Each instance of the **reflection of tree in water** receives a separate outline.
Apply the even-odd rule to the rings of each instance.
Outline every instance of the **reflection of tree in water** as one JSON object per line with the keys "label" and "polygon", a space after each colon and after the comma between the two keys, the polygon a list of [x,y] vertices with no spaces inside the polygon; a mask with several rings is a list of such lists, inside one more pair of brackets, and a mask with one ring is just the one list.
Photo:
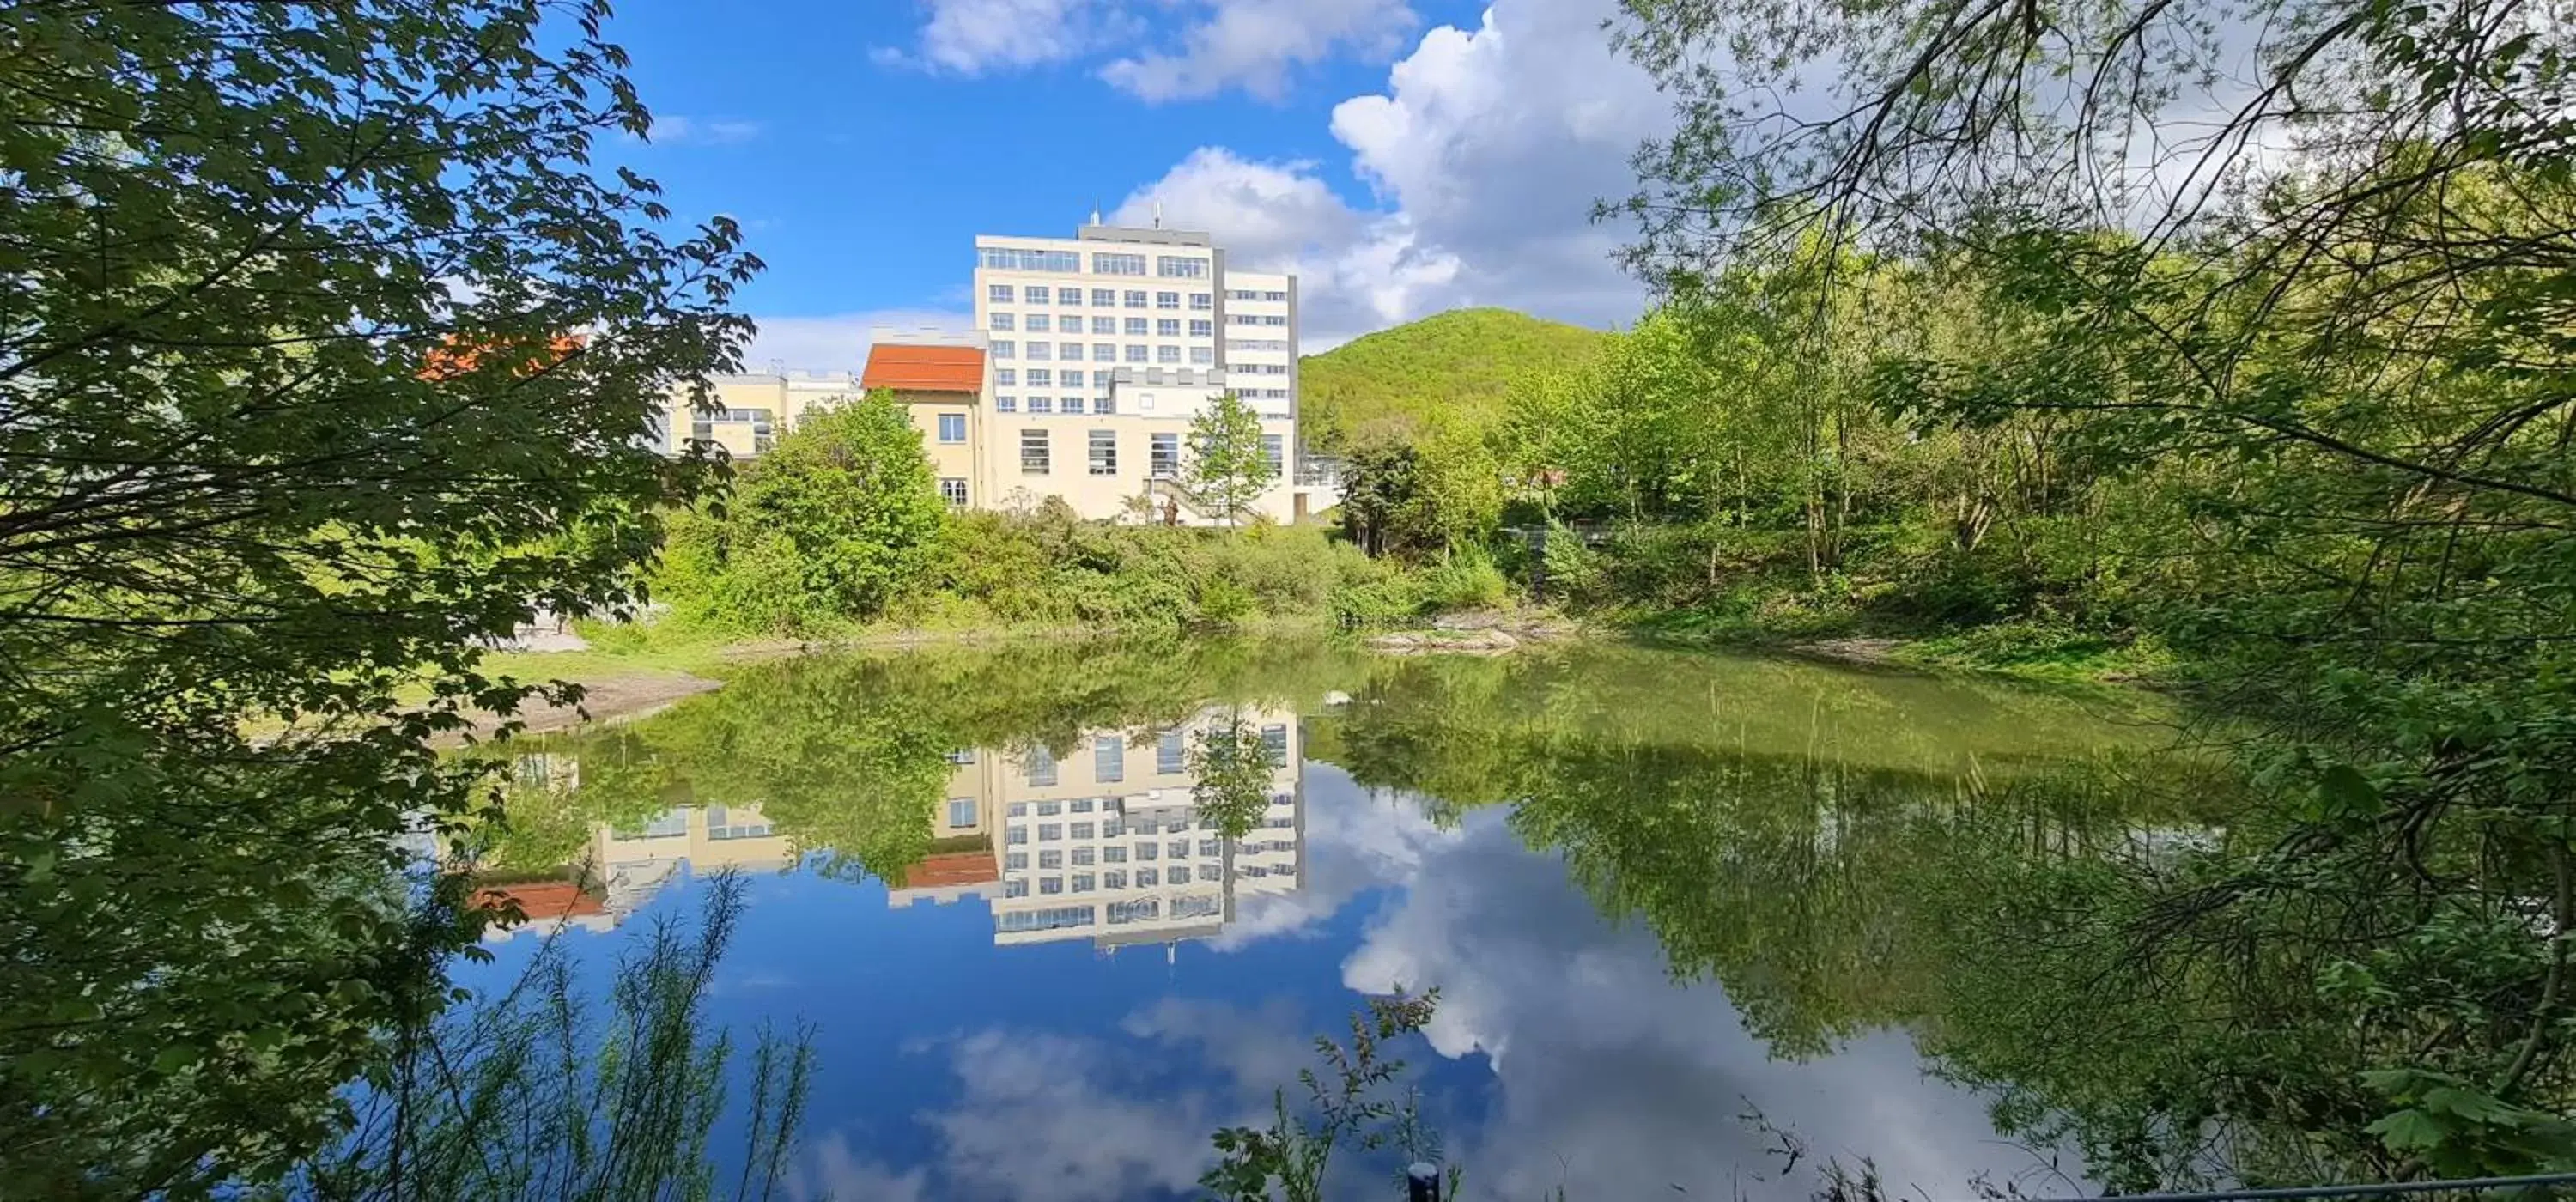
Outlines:
{"label": "reflection of tree in water", "polygon": [[1200,821],[1212,825],[1225,838],[1238,840],[1263,823],[1276,771],[1281,766],[1255,726],[1244,721],[1239,710],[1201,732],[1189,754],[1188,770],[1195,779],[1192,791],[1193,807]]}
{"label": "reflection of tree in water", "polygon": [[979,746],[1069,756],[1089,731],[1115,727],[1180,725],[1212,700],[1235,705],[1306,705],[1349,672],[1350,654],[1308,643],[1211,640],[1182,645],[1020,645],[1005,651],[932,651],[895,655],[807,658],[743,670],[718,691],[638,722],[595,733],[535,741],[532,747],[580,762],[579,789],[515,788],[509,797],[507,827],[493,834],[490,861],[496,868],[543,871],[576,861],[593,822],[629,832],[676,806],[752,806],[808,860],[830,874],[894,879],[933,851],[933,818],[952,773],[951,753]]}

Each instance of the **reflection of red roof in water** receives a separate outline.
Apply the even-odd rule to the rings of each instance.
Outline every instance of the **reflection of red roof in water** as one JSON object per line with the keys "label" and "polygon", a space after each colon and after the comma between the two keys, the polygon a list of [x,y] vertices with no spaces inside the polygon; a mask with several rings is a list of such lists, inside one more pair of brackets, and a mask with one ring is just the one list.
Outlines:
{"label": "reflection of red roof in water", "polygon": [[905,871],[901,888],[930,888],[990,883],[999,880],[998,864],[989,850],[930,856]]}
{"label": "reflection of red roof in water", "polygon": [[532,921],[584,916],[605,913],[604,899],[585,892],[577,884],[567,881],[540,881],[485,888],[475,894],[475,904],[480,908],[497,909],[509,901],[516,901],[527,918]]}

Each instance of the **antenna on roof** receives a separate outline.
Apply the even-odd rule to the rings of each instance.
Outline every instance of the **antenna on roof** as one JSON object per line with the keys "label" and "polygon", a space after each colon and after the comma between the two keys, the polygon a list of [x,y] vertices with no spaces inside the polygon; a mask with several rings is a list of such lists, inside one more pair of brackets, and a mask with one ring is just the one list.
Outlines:
{"label": "antenna on roof", "polygon": [[1158,198],[1154,204],[1153,215],[1153,228],[1158,229],[1163,228],[1164,221],[1163,212],[1163,202]]}
{"label": "antenna on roof", "polygon": [[1102,225],[1102,214],[1100,209],[1096,205],[1091,211],[1089,224],[1096,227]]}

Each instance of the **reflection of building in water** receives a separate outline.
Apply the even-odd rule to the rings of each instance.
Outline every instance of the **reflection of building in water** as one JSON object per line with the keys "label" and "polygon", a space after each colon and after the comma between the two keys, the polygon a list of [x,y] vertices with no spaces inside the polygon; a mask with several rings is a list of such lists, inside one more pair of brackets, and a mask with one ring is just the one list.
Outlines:
{"label": "reflection of building in water", "polygon": [[1239,897],[1295,892],[1302,885],[1302,759],[1293,715],[1266,710],[1246,714],[1276,763],[1259,826],[1231,841],[1195,814],[1188,760],[1199,735],[1228,716],[1212,710],[1180,728],[1160,731],[1096,731],[1084,736],[1073,755],[1060,761],[1042,746],[1020,755],[962,751],[934,829],[944,847],[982,838],[999,842],[994,850],[932,857],[889,894],[892,906],[976,896],[989,901],[1001,945],[1091,937],[1102,949],[1213,936],[1232,920]]}
{"label": "reflection of building in water", "polygon": [[776,832],[757,806],[739,805],[682,806],[664,812],[636,831],[618,831],[605,824],[596,824],[586,859],[605,886],[607,910],[616,922],[644,906],[674,876],[680,863],[688,863],[694,873],[709,873],[728,868],[776,870],[791,864],[796,854],[787,835]]}

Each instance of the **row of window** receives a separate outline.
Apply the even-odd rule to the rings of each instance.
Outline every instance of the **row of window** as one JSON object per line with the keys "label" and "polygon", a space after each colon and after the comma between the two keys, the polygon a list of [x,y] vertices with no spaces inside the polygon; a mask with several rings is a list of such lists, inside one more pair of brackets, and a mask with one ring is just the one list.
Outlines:
{"label": "row of window", "polygon": [[[1025,398],[1025,412],[1036,415],[1045,415],[1059,412],[1069,415],[1083,415],[1087,409],[1085,399],[1079,396],[1065,396],[1059,399],[1042,396],[1032,395]],[[1011,395],[999,395],[994,398],[995,409],[1003,414],[1022,411],[1022,398]],[[1102,396],[1090,400],[1088,407],[1092,414],[1113,414],[1117,412],[1114,397]]]}
{"label": "row of window", "polygon": [[[1109,870],[1099,873],[1076,872],[1067,877],[1046,876],[1037,879],[1037,893],[1048,896],[1089,893],[1097,890],[1121,890],[1131,888],[1154,888],[1166,885],[1184,885],[1192,883],[1194,873],[1188,867],[1173,867],[1167,870],[1142,868],[1134,870],[1132,879],[1126,870]],[[1208,869],[1194,874],[1201,883],[1217,883],[1223,878],[1220,870]],[[1012,892],[1005,888],[1008,896],[1026,896],[1025,892]],[[1025,885],[1023,880],[1011,880],[1008,885]],[[1025,870],[1024,864],[1017,869]]]}
{"label": "row of window", "polygon": [[1288,324],[1288,318],[1283,315],[1263,315],[1243,313],[1233,313],[1228,315],[1227,321],[1229,325],[1250,326],[1284,327]]}
{"label": "row of window", "polygon": [[[985,269],[1069,273],[1081,271],[1080,252],[995,247],[978,249],[978,263]],[[1141,276],[1146,275],[1146,255],[1130,253],[1098,252],[1091,255],[1091,273],[1104,275]],[[1212,261],[1205,257],[1178,256],[1157,256],[1153,264],[1156,275],[1165,278],[1208,278]]]}
{"label": "row of window", "polygon": [[1286,352],[1290,350],[1290,344],[1284,340],[1258,340],[1228,339],[1225,346],[1229,351],[1244,352]]}
{"label": "row of window", "polygon": [[982,268],[1000,270],[1072,273],[1080,271],[1080,256],[1077,252],[1006,248],[979,248],[978,261]]}
{"label": "row of window", "polygon": [[[1067,315],[1059,323],[1046,314],[1026,314],[1024,320],[1014,314],[998,312],[990,315],[987,328],[994,333],[1047,333],[1080,334],[1084,332],[1083,318]],[[1181,319],[1153,319],[1131,317],[1124,320],[1123,333],[1132,337],[1148,336],[1181,337],[1185,326]],[[1121,320],[1110,317],[1093,317],[1089,324],[1089,333],[1102,336],[1115,335],[1122,333]],[[1190,337],[1212,337],[1215,333],[1213,319],[1190,319],[1186,326]]]}
{"label": "row of window", "polygon": [[1229,290],[1227,294],[1229,300],[1265,302],[1284,302],[1288,300],[1288,293],[1280,291]]}
{"label": "row of window", "polygon": [[[1053,461],[1051,431],[1044,428],[1023,428],[1020,440],[1020,457],[1023,475],[1050,475]],[[1087,432],[1088,474],[1096,476],[1118,475],[1118,440],[1116,431],[1096,430]],[[1179,435],[1175,433],[1150,433],[1148,471],[1154,477],[1176,476],[1179,466]],[[1263,434],[1262,449],[1272,476],[1280,475],[1284,465],[1284,435]],[[1031,782],[1053,784],[1053,764],[1047,763],[1048,780],[1039,782],[1033,773]],[[1284,752],[1285,730],[1281,726],[1279,748]]]}
{"label": "row of window", "polygon": [[[997,360],[1025,360],[1035,362],[1084,362],[1083,344],[1031,342],[1022,344],[1015,340],[998,340],[991,343],[991,357]],[[1175,345],[1149,346],[1142,344],[1127,344],[1123,355],[1124,362],[1177,364],[1183,361],[1183,348]],[[1121,361],[1116,344],[1092,344],[1090,361],[1107,363]],[[1213,366],[1215,359],[1213,346],[1187,347],[1189,363]]]}
{"label": "row of window", "polygon": [[[1036,842],[1045,843],[1093,839],[1095,824],[1104,828],[1098,837],[1117,837],[1120,820],[1113,818],[1103,822],[1039,823],[1035,825]],[[1090,865],[1096,849],[1110,863],[1125,863],[1128,858],[1129,846],[1113,845],[1095,849],[1088,846],[1074,849],[1076,865]],[[1223,841],[1210,838],[1197,841],[1197,855],[1213,858],[1223,854]],[[1185,837],[1171,840],[1168,846],[1170,859],[1185,859],[1191,855],[1191,840]],[[1007,844],[1024,847],[1030,842],[1030,827],[1015,824],[1007,833]],[[1158,859],[1158,845],[1149,841],[1134,844],[1134,858],[1140,862]],[[1044,857],[1061,857],[1061,851],[1041,851],[1040,868],[1061,866],[1061,859],[1050,860]]]}
{"label": "row of window", "polygon": [[[997,305],[1016,303],[1034,305],[1054,304],[1067,307],[1081,306],[1084,302],[1084,290],[1076,288],[1051,288],[1041,285],[1016,286],[1003,283],[988,284],[988,302]],[[1166,310],[1182,309],[1184,293],[1173,291],[1094,289],[1088,293],[1090,306],[1097,308],[1124,307],[1131,309],[1155,308]],[[1193,311],[1212,311],[1213,293],[1187,293],[1187,307]]]}

